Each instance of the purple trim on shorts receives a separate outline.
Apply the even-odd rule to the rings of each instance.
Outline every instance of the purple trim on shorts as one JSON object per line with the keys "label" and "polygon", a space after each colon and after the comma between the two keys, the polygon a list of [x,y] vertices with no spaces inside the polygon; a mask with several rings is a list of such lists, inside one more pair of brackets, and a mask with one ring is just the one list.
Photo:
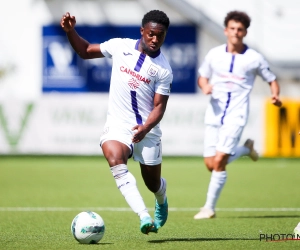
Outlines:
{"label": "purple trim on shorts", "polygon": [[134,112],[136,117],[136,121],[138,124],[142,124],[142,118],[140,114],[139,115],[138,106],[136,94],[136,91],[130,91],[131,95],[131,100],[132,108]]}
{"label": "purple trim on shorts", "polygon": [[133,155],[133,146],[134,145],[130,144],[131,152],[128,158],[131,158]]}
{"label": "purple trim on shorts", "polygon": [[228,92],[228,99],[227,100],[225,109],[223,115],[221,119],[221,123],[223,126],[223,121],[226,114],[226,112],[228,108],[231,98],[231,92]]}

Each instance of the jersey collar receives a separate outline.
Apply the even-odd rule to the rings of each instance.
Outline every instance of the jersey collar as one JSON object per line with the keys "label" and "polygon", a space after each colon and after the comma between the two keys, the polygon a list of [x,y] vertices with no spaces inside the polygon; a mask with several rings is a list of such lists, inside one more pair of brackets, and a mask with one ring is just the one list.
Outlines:
{"label": "jersey collar", "polygon": [[[247,51],[248,47],[245,43],[244,45],[244,48],[242,52],[239,54],[243,54]],[[226,52],[228,52],[228,47],[226,44]]]}
{"label": "jersey collar", "polygon": [[[149,57],[154,58],[155,58],[159,56],[161,52],[160,49],[159,50],[155,52],[152,56]],[[135,46],[135,49],[138,50],[138,47],[140,43],[140,39],[138,39]]]}

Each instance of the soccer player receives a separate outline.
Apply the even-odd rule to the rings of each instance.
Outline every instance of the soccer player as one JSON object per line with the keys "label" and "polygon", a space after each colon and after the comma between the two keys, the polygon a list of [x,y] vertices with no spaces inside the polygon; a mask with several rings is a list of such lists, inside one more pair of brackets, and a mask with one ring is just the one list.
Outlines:
{"label": "soccer player", "polygon": [[274,105],[280,107],[281,103],[279,96],[279,86],[276,80],[276,76],[270,71],[268,64],[261,54],[250,48],[242,42],[247,33],[247,29],[250,25],[250,18],[245,12],[233,11],[227,14],[224,21],[225,28],[224,32],[227,39],[227,43],[214,48],[209,51],[199,69],[199,73],[198,84],[204,94],[211,94],[211,98],[205,114],[205,121],[204,150],[203,154],[206,167],[212,172],[210,182],[208,188],[206,203],[194,217],[194,219],[205,219],[215,217],[215,208],[216,204],[227,178],[226,165],[241,156],[247,155],[254,161],[258,160],[258,155],[254,148],[254,141],[248,138],[243,146],[237,147],[244,128],[247,122],[249,109],[249,96],[253,86],[256,75],[260,76],[269,83],[272,95],[271,100]]}
{"label": "soccer player", "polygon": [[[113,60],[109,97],[109,103],[106,122],[100,140],[100,144],[118,188],[131,208],[140,217],[140,229],[142,233],[155,232],[166,223],[168,212],[168,206],[166,194],[166,180],[161,177],[162,148],[161,139],[162,133],[159,124],[165,112],[173,78],[171,67],[160,49],[165,39],[170,22],[168,17],[163,11],[153,10],[144,15],[140,30],[141,38],[136,40],[125,38],[114,38],[99,44],[91,44],[79,35],[75,30],[76,19],[67,12],[61,19],[61,26],[66,33],[72,47],[81,58],[87,59],[107,57]],[[127,165],[128,159],[133,156],[134,161],[139,161],[142,176],[145,184],[150,191],[154,193],[155,199],[155,210],[154,221],[150,216],[137,186],[135,177],[129,171]]]}

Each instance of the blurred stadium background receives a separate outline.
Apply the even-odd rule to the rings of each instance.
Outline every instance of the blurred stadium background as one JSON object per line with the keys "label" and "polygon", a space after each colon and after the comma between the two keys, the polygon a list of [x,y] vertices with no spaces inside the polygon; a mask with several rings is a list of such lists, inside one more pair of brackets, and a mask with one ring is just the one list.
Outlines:
{"label": "blurred stadium background", "polygon": [[106,116],[111,61],[104,59],[85,61],[79,59],[69,45],[65,35],[59,25],[61,16],[67,11],[76,16],[78,33],[91,42],[98,43],[113,37],[126,37],[139,38],[139,28],[143,14],[152,9],[159,9],[165,11],[171,19],[171,25],[163,50],[171,63],[174,73],[174,86],[165,116],[162,122],[164,154],[172,156],[202,156],[203,119],[208,97],[203,95],[196,86],[197,70],[205,55],[209,49],[224,42],[223,29],[223,20],[227,12],[233,10],[246,11],[253,19],[245,42],[260,52],[269,60],[271,70],[275,72],[281,86],[281,94],[284,104],[280,110],[270,105],[270,92],[268,84],[257,78],[252,94],[250,116],[241,143],[248,137],[255,139],[258,152],[264,157],[300,157],[300,137],[298,133],[300,126],[300,31],[298,16],[300,9],[300,2],[296,0],[229,0],[225,2],[221,0],[206,1],[202,0],[94,0],[86,1],[64,0],[11,0],[0,3],[0,19],[1,23],[0,50],[0,155],[32,154],[37,155],[100,155],[99,138]]}

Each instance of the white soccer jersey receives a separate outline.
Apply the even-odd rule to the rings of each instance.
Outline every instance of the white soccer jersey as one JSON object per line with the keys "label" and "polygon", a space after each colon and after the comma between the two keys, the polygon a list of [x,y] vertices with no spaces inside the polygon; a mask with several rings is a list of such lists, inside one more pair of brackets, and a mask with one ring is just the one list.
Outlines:
{"label": "white soccer jersey", "polygon": [[265,81],[270,82],[276,79],[275,75],[270,70],[267,62],[262,55],[254,50],[249,48],[245,45],[244,53],[238,54],[234,54],[227,52],[227,45],[225,44],[214,48],[209,51],[198,71],[201,76],[209,79],[211,85],[213,85],[213,89],[210,102],[206,111],[205,119],[205,123],[211,125],[232,124],[243,126],[246,124],[248,118],[249,108],[249,96],[253,86],[256,75],[260,75]]}
{"label": "white soccer jersey", "polygon": [[[109,103],[107,117],[108,124],[115,124],[129,126],[133,127],[137,124],[144,124],[148,117],[154,106],[153,100],[155,93],[165,95],[169,95],[173,78],[171,67],[166,59],[159,49],[157,53],[154,57],[150,57],[138,51],[139,40],[115,38],[100,44],[100,48],[103,55],[113,59],[109,98]],[[160,135],[161,133],[158,123],[150,132]]]}

